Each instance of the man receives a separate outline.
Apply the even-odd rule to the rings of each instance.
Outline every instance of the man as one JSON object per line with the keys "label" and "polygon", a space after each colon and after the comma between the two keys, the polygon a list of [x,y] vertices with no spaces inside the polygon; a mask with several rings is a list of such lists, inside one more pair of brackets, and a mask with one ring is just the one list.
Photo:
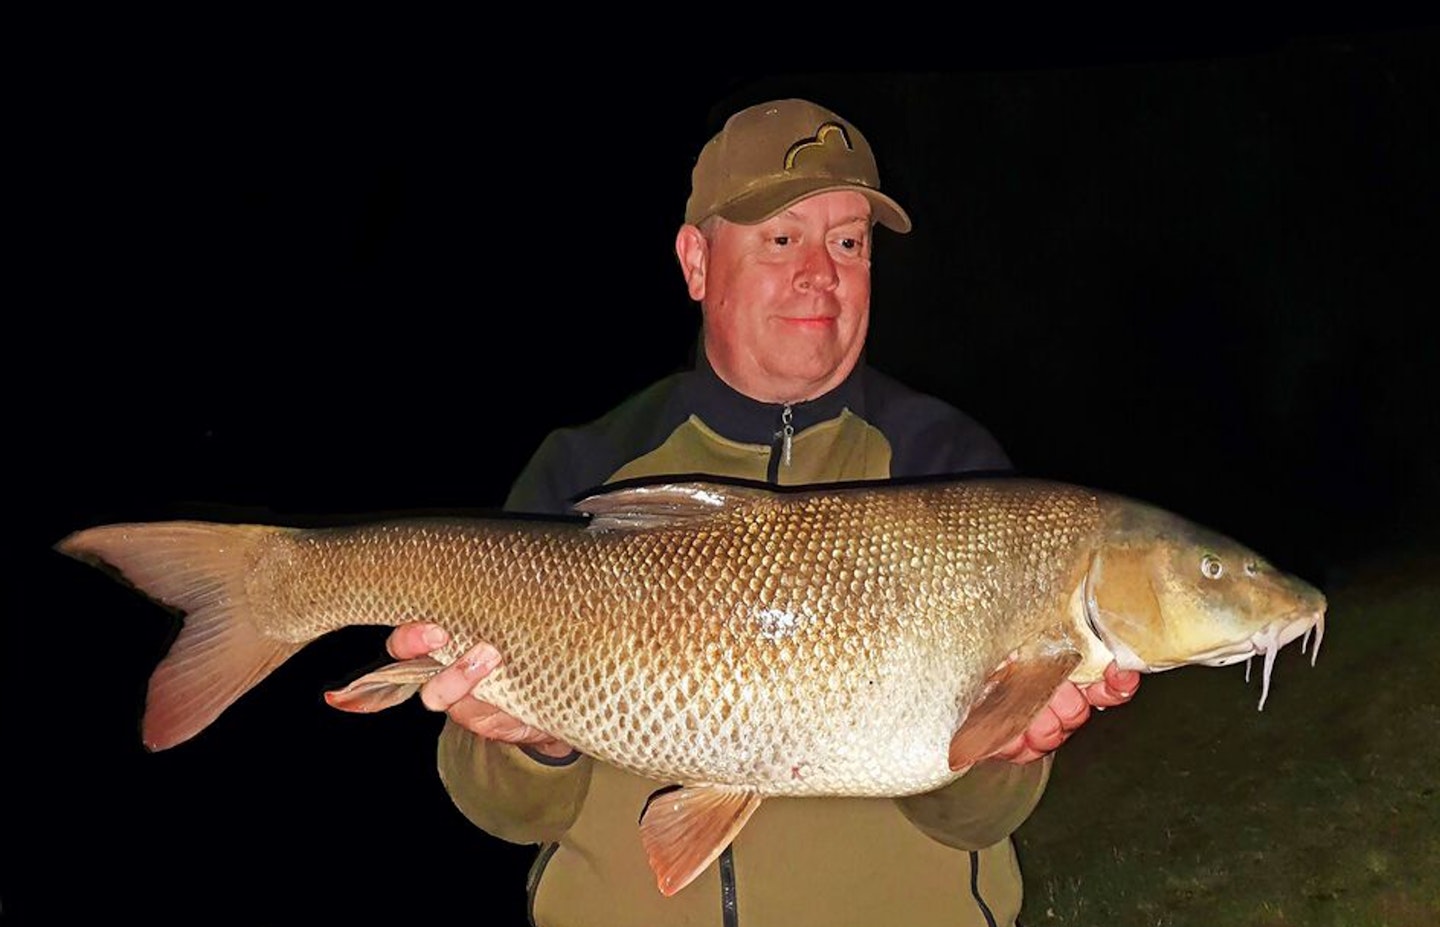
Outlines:
{"label": "man", "polygon": [[[676,252],[691,297],[701,304],[703,341],[696,369],[661,381],[588,426],[551,433],[515,484],[506,507],[520,511],[565,512],[571,500],[597,484],[625,479],[699,473],[791,484],[1007,469],[1010,463],[992,437],[973,420],[934,398],[913,392],[863,364],[874,224],[907,233],[911,221],[898,203],[881,191],[874,158],[861,132],[835,114],[805,100],[782,100],[746,109],[732,117],[700,154]],[[1090,706],[1116,705],[1133,694],[1139,676],[1114,670],[1084,692],[1067,683],[1021,738],[944,789],[908,799],[767,799],[727,851],[689,886],[668,899],[658,892],[638,837],[637,821],[650,795],[669,784],[641,779],[575,753],[568,745],[469,696],[472,685],[499,664],[494,648],[481,644],[425,685],[424,704],[450,715],[438,749],[441,775],[459,808],[477,825],[506,840],[545,844],[530,880],[532,914],[537,924],[948,924],[1009,924],[1020,907],[1020,879],[1009,835],[1032,811],[1048,778],[1051,752],[1088,717]],[[415,623],[396,630],[388,646],[398,659],[419,656],[445,642],[440,629]]]}

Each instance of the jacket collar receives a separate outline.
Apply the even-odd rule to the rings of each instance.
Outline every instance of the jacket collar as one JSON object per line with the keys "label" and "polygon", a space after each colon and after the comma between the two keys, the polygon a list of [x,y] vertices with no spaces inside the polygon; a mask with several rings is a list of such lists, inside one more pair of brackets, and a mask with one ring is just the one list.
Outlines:
{"label": "jacket collar", "polygon": [[[734,441],[751,444],[772,444],[781,428],[785,404],[760,402],[735,390],[723,381],[710,365],[702,344],[698,349],[695,368],[685,375],[679,393],[680,402],[714,431]],[[792,423],[796,434],[814,425],[836,417],[846,408],[864,417],[863,399],[864,361],[863,356],[850,375],[834,389],[812,400],[790,404]]]}

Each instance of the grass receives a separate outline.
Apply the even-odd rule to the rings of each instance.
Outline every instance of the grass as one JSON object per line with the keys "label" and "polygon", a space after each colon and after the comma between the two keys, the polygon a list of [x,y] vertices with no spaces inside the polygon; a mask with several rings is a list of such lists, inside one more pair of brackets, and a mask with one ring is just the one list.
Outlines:
{"label": "grass", "polygon": [[1344,572],[1328,585],[1327,637],[1315,669],[1293,644],[1278,660],[1266,709],[1258,714],[1258,664],[1247,689],[1241,669],[1186,668],[1146,678],[1134,703],[1098,716],[1061,750],[1046,797],[1016,838],[1028,889],[1022,921],[1028,927],[1184,927],[1188,925],[1398,927],[1440,924],[1440,564],[1440,554],[1393,555]]}

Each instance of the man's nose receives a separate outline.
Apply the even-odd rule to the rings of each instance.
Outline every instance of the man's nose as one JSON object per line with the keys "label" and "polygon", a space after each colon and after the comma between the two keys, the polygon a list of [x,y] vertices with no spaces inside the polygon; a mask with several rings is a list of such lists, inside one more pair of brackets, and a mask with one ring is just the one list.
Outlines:
{"label": "man's nose", "polygon": [[835,263],[824,242],[817,245],[806,246],[796,280],[796,285],[801,289],[833,289],[838,283],[838,276]]}

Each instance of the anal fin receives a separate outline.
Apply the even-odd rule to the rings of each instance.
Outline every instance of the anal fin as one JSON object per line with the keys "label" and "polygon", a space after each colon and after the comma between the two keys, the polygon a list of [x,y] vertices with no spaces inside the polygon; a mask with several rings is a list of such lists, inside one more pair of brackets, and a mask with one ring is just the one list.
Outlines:
{"label": "anal fin", "polygon": [[353,681],[341,689],[325,692],[325,698],[328,704],[338,709],[350,712],[369,713],[392,707],[401,703],[416,693],[428,679],[443,668],[443,664],[428,655],[390,664]]}
{"label": "anal fin", "polygon": [[667,896],[674,895],[697,877],[734,840],[763,799],[753,790],[736,787],[714,786],[689,786],[657,793],[648,804],[640,819],[640,835],[660,891]]}
{"label": "anal fin", "polygon": [[1055,691],[1081,661],[1082,656],[1070,643],[1045,640],[1019,649],[993,671],[987,679],[982,697],[970,709],[963,723],[953,736],[949,748],[949,765],[952,770],[963,770],[998,751],[1024,731],[1033,719],[1049,702]]}

